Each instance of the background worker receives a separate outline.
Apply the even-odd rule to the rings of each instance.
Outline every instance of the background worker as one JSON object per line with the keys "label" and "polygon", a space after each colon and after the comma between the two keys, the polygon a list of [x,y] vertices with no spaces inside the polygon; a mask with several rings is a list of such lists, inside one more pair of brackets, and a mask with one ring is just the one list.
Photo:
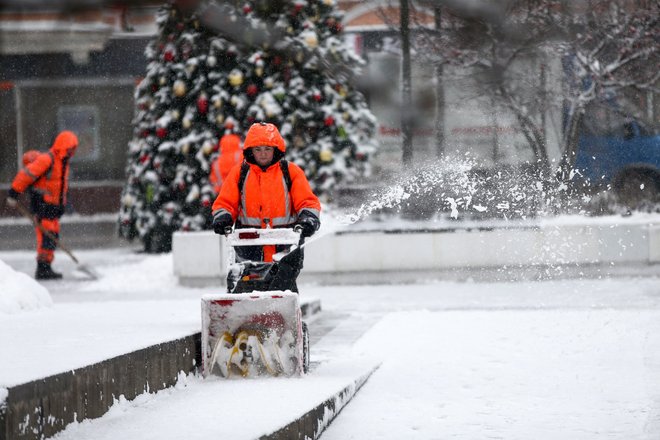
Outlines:
{"label": "background worker", "polygon": [[[285,142],[275,125],[261,122],[253,124],[246,135],[244,146],[244,163],[231,169],[212,207],[214,232],[224,234],[226,228],[236,224],[236,228],[291,228],[299,224],[303,239],[315,233],[320,228],[320,202],[312,190],[303,170],[298,166],[283,159],[286,149]],[[272,262],[274,253],[284,251],[273,246],[242,247],[236,251],[239,257],[247,260]],[[297,291],[295,280],[302,267],[303,252],[297,252],[297,261],[288,263],[294,264],[290,290]]]}
{"label": "background worker", "polygon": [[[59,133],[50,149],[44,153],[35,154],[29,151],[23,157],[24,167],[18,172],[13,181],[5,203],[10,207],[16,208],[19,195],[27,191],[30,195],[30,210],[35,217],[36,221],[57,240],[59,236],[60,227],[59,218],[63,215],[68,191],[68,183],[70,160],[74,154],[78,144],[77,136],[72,132],[64,131]],[[54,253],[57,243],[41,231],[40,227],[35,227],[37,246],[37,268],[35,274],[35,279],[57,279],[63,276],[53,270],[51,264],[54,258]]]}
{"label": "background worker", "polygon": [[214,189],[216,195],[219,194],[222,183],[227,177],[231,169],[236,165],[242,163],[243,159],[243,151],[240,144],[240,137],[229,129],[228,132],[222,136],[219,142],[219,149],[220,153],[216,160],[212,163],[209,180]]}

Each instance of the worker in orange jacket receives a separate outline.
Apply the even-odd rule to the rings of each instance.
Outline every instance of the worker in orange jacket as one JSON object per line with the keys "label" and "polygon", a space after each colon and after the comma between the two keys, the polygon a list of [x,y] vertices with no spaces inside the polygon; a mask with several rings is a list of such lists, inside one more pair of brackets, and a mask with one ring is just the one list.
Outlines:
{"label": "worker in orange jacket", "polygon": [[[60,227],[59,218],[63,215],[67,197],[70,160],[74,154],[78,144],[77,136],[72,132],[64,131],[59,133],[48,152],[35,154],[29,150],[23,157],[24,167],[18,172],[13,181],[7,197],[6,202],[9,207],[16,207],[19,195],[27,191],[30,193],[30,208],[37,222],[57,239],[59,235]],[[37,251],[37,267],[35,275],[35,279],[57,279],[63,276],[53,270],[51,264],[54,258],[54,253],[57,243],[36,227]]]}
{"label": "worker in orange jacket", "polygon": [[[303,239],[314,234],[320,228],[320,202],[312,190],[303,170],[296,164],[282,160],[286,150],[285,142],[275,125],[261,122],[253,124],[247,132],[244,144],[244,163],[233,167],[223,184],[212,208],[213,228],[216,233],[222,234],[236,222],[236,228],[278,228],[300,226]],[[273,246],[243,247],[237,250],[238,257],[249,260],[270,262],[275,252],[282,251]],[[299,252],[299,259],[296,263],[293,285],[302,265],[302,252]]]}
{"label": "worker in orange jacket", "polygon": [[229,132],[220,138],[219,145],[220,154],[211,166],[211,171],[209,176],[209,180],[214,189],[216,195],[219,194],[222,184],[227,177],[232,168],[243,161],[243,152],[240,143],[240,138],[237,134]]}

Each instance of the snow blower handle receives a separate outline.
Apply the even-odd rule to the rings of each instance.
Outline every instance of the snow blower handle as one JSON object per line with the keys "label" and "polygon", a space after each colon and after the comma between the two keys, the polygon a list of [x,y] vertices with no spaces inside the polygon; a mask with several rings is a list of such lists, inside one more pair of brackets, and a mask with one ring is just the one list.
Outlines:
{"label": "snow blower handle", "polygon": [[233,230],[232,226],[226,226],[223,231],[225,236],[226,236],[230,235],[233,231]]}

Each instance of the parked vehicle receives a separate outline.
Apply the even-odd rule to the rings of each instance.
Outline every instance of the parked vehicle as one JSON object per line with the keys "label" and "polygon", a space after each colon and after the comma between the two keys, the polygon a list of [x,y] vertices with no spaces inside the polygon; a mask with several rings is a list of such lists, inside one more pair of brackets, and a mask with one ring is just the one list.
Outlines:
{"label": "parked vehicle", "polygon": [[645,201],[654,202],[660,201],[660,133],[655,132],[633,119],[614,120],[601,117],[606,112],[600,112],[597,117],[585,117],[584,131],[580,139],[574,167],[594,189],[611,188],[622,204],[633,207]]}

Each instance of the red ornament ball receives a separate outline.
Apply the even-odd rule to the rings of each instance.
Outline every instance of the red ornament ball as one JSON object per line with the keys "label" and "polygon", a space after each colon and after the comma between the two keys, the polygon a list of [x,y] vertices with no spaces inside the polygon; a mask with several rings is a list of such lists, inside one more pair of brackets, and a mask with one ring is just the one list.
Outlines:
{"label": "red ornament ball", "polygon": [[165,138],[166,137],[168,132],[166,127],[158,127],[156,130],[156,136],[161,139]]}
{"label": "red ornament ball", "polygon": [[256,84],[251,84],[247,86],[246,92],[248,96],[253,97],[258,93],[258,88]]}
{"label": "red ornament ball", "polygon": [[324,121],[324,125],[329,127],[330,126],[334,125],[335,120],[334,119],[332,116],[327,116]]}
{"label": "red ornament ball", "polygon": [[202,114],[206,114],[208,111],[208,98],[204,95],[200,95],[197,101],[197,105],[198,111]]}

